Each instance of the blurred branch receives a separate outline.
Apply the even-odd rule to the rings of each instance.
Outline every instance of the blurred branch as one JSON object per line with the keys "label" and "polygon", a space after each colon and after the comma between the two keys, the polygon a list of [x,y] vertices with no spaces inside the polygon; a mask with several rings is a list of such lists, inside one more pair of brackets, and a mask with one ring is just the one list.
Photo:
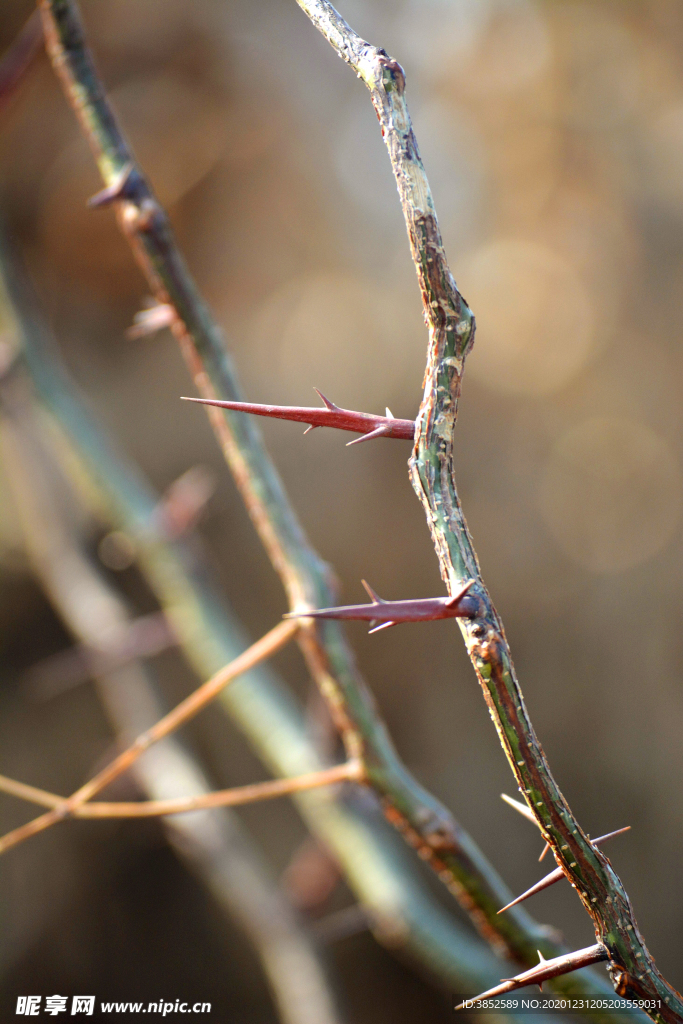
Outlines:
{"label": "blurred branch", "polygon": [[[16,257],[9,258],[6,244],[0,248],[0,269],[7,295],[15,312],[22,351],[14,371],[19,376],[22,364],[29,371],[33,384],[54,419],[53,426],[93,492],[98,496],[100,514],[133,538],[142,569],[180,641],[182,651],[200,677],[215,672],[242,652],[248,643],[214,589],[207,569],[198,559],[198,545],[181,538],[170,539],[159,525],[158,500],[140,474],[114,447],[87,408],[63,366]],[[424,885],[406,851],[376,816],[370,824],[367,817],[323,791],[297,794],[295,800],[307,824],[332,853],[366,911],[376,937],[386,945],[406,951],[451,990],[464,991],[493,984],[501,974],[498,960],[440,907]],[[222,693],[218,698],[267,766],[277,775],[296,776],[325,768],[310,739],[298,708],[273,672],[262,664]],[[503,905],[512,895],[501,885]],[[593,991],[605,992],[596,979]],[[546,934],[536,925],[540,941]]]}
{"label": "blurred branch", "polygon": [[0,112],[5,107],[24,77],[41,48],[43,37],[42,27],[39,12],[34,11],[12,43],[0,59]]}
{"label": "blurred branch", "polygon": [[[152,746],[178,729],[216,698],[227,685],[284,646],[296,632],[289,622],[281,623],[217,673],[161,719],[135,739],[131,745],[94,777],[49,812],[0,837],[0,853],[72,815],[93,796],[125,772]],[[14,487],[26,519],[28,503],[21,489],[20,460],[12,457],[11,452],[5,456],[12,464]],[[65,571],[69,568],[68,557],[64,557]]]}
{"label": "blurred branch", "polygon": [[[196,796],[147,801],[125,802],[79,802],[61,813],[60,818],[134,818],[163,816],[222,807],[233,807],[294,794],[323,786],[329,786],[345,781],[362,781],[361,768],[359,762],[345,762],[331,768],[290,779],[262,782],[224,790],[210,792]],[[67,799],[42,790],[37,790],[0,776],[0,790],[23,798],[39,804],[60,810],[68,803]]]}
{"label": "blurred branch", "polygon": [[474,341],[475,319],[456,285],[448,265],[432,199],[405,100],[405,74],[400,65],[382,50],[361,39],[326,0],[297,0],[317,27],[368,86],[391,162],[402,205],[429,333],[429,345],[424,397],[416,423],[415,447],[410,463],[412,483],[424,507],[444,580],[453,595],[470,579],[477,580],[470,594],[480,599],[478,615],[458,620],[465,642],[511,768],[544,837],[593,920],[597,938],[605,950],[616,992],[633,999],[651,1000],[662,1009],[649,1011],[654,1020],[683,1021],[683,997],[662,978],[639,932],[627,894],[609,862],[581,830],[552,775],[532,726],[515,673],[503,626],[484,585],[454,481],[453,436],[465,359]]}
{"label": "blurred branch", "polygon": [[[259,955],[282,1021],[291,1024],[339,1024],[340,1019],[316,948],[275,884],[259,851],[233,816],[225,811],[218,815],[201,814],[163,822],[168,838],[181,857],[249,937]],[[3,455],[10,483],[19,506],[28,550],[37,574],[61,619],[81,643],[94,643],[103,628],[123,627],[130,617],[120,596],[115,594],[81,550],[55,489],[50,486],[57,474],[54,452],[50,452],[27,405],[13,407],[9,417],[6,402],[2,429]],[[141,663],[134,663],[98,678],[98,689],[111,720],[121,737],[134,734],[156,718],[164,721],[151,683]],[[139,781],[147,793],[162,800],[170,791],[191,793],[187,801],[200,801],[208,785],[197,765],[177,742],[167,738],[133,766]],[[58,813],[65,803],[60,800],[56,808]],[[158,726],[143,731],[148,736]]]}
{"label": "blurred branch", "polygon": [[35,663],[23,674],[22,693],[30,699],[36,701],[46,700],[96,676],[116,669],[131,661],[156,655],[178,644],[178,640],[163,612],[154,612],[147,615],[137,616],[122,628],[114,629],[98,638],[97,647],[81,644],[49,656]]}
{"label": "blurred branch", "polygon": [[[534,964],[539,947],[548,958],[562,952],[547,932],[516,908],[502,919],[496,912],[511,899],[502,881],[449,811],[416,781],[401,762],[337,623],[329,622],[322,626],[305,623],[298,638],[311,672],[328,701],[350,757],[362,757],[369,782],[380,796],[387,817],[459,900],[484,938],[498,951],[525,965]],[[172,325],[198,389],[205,398],[240,399],[236,378],[220,332],[190,276],[173,237],[167,217],[155,197],[118,126],[88,50],[78,10],[73,0],[40,0],[49,56],[89,141],[106,188],[94,199],[97,204],[116,202],[119,225],[127,237],[160,305],[170,305],[176,313]],[[292,609],[299,612],[331,603],[330,572],[307,541],[252,421],[236,412],[209,407],[209,415],[254,524],[287,591]]]}

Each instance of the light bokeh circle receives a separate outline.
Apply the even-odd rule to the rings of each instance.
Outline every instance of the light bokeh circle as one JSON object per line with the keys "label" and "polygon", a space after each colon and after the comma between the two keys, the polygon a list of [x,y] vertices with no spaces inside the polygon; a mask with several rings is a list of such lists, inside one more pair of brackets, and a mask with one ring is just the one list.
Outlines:
{"label": "light bokeh circle", "polygon": [[645,561],[663,549],[672,538],[680,519],[683,485],[679,463],[668,442],[644,423],[616,417],[593,417],[574,426],[560,437],[546,466],[539,493],[541,511],[548,529],[564,552],[575,562],[598,574],[622,571]]}
{"label": "light bokeh circle", "polygon": [[493,389],[519,395],[540,395],[555,392],[572,380],[589,359],[593,348],[594,320],[589,295],[573,266],[554,250],[538,242],[506,237],[481,246],[464,264],[457,280],[477,320],[477,335],[467,372]]}

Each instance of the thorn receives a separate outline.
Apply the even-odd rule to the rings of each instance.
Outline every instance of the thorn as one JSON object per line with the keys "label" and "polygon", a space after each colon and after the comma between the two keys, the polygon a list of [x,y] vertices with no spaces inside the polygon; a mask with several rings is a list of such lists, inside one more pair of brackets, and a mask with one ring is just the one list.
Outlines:
{"label": "thorn", "polygon": [[453,595],[447,600],[447,607],[454,607],[470,589],[474,585],[475,581],[474,579],[470,579]]}
{"label": "thorn", "polygon": [[126,198],[129,190],[130,179],[133,171],[133,165],[130,161],[122,169],[118,176],[111,184],[95,194],[87,201],[87,206],[92,209],[104,207],[110,205],[114,202]]}
{"label": "thorn", "polygon": [[305,435],[312,431],[313,430],[319,425],[315,424],[311,424],[305,429],[304,434]]}
{"label": "thorn", "polygon": [[551,848],[549,844],[547,843],[546,843],[539,857],[539,863],[542,862],[548,852]]}
{"label": "thorn", "polygon": [[505,794],[501,794],[501,799],[523,816],[535,824],[537,824],[535,817],[529,808],[524,804],[512,798]]}
{"label": "thorn", "polygon": [[413,421],[396,419],[344,409],[337,406],[318,391],[324,408],[316,407],[280,406],[205,398],[184,398],[187,400],[228,409],[235,412],[241,412],[305,423],[310,427],[325,426],[357,433],[361,435],[357,440],[380,436],[410,440],[414,440],[415,426]]}
{"label": "thorn", "polygon": [[[529,898],[531,896],[549,887],[564,877],[564,872],[561,867],[557,867],[538,882],[506,906],[497,912],[499,914]],[[596,847],[601,845],[610,839],[630,829],[630,825],[619,830],[591,840],[591,844]],[[509,797],[506,802],[511,802]]]}
{"label": "thorn", "polygon": [[499,914],[524,901],[533,895],[549,887],[564,877],[564,871],[559,867],[557,867],[538,882],[497,912]]}
{"label": "thorn", "polygon": [[346,606],[289,613],[288,617],[302,617],[357,620],[381,623],[390,623],[427,621],[458,617],[473,617],[477,611],[477,604],[467,602],[466,592],[474,581],[468,581],[455,597],[443,597],[409,600],[389,601],[380,598],[364,583],[372,599],[372,604]]}
{"label": "thorn", "polygon": [[381,604],[386,603],[373,589],[365,580],[361,580],[361,582],[368,595],[372,600],[376,604]]}
{"label": "thorn", "polygon": [[321,391],[314,387],[314,389],[319,396],[322,401],[327,409],[331,411],[339,411],[339,407],[328,399],[326,397]]}
{"label": "thorn", "polygon": [[156,304],[149,308],[144,309],[135,314],[133,324],[126,332],[126,337],[132,340],[155,333],[160,330],[171,326],[176,317],[175,309],[171,304]]}
{"label": "thorn", "polygon": [[386,416],[390,419],[394,419],[393,413],[391,411],[388,406],[385,409]]}
{"label": "thorn", "polygon": [[369,635],[391,627],[397,625],[397,623],[393,621],[389,621],[376,625],[372,626],[369,630]]}
{"label": "thorn", "polygon": [[509,979],[503,979],[499,985],[455,1007],[456,1011],[465,1008],[471,1004],[503,994],[528,985],[537,985],[541,986],[543,982],[593,964],[609,959],[608,950],[599,942],[593,946],[549,960],[544,960],[535,967]]}
{"label": "thorn", "polygon": [[390,429],[388,425],[380,425],[373,430],[347,443],[347,447],[378,437],[389,435]]}
{"label": "thorn", "polygon": [[630,830],[632,826],[626,826],[620,829],[596,838],[591,841],[592,845],[597,846],[601,845],[612,838],[624,833],[625,832]]}
{"label": "thorn", "polygon": [[547,962],[542,953],[540,950],[536,950],[539,957],[539,963],[545,963]]}

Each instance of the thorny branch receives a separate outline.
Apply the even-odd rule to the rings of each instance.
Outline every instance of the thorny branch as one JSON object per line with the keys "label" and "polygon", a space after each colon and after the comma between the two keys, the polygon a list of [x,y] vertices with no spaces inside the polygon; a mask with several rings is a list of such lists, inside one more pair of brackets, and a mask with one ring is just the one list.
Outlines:
{"label": "thorny branch", "polygon": [[[412,780],[397,757],[337,628],[329,623],[316,632],[308,623],[301,633],[302,647],[319,686],[329,699],[350,756],[362,755],[368,777],[385,802],[387,817],[395,823],[456,894],[490,943],[529,964],[534,946],[553,953],[549,935],[515,912],[495,920],[501,901],[501,882],[451,816]],[[120,134],[88,54],[75,4],[69,0],[40,0],[50,55],[91,143],[106,186],[97,202],[116,202],[121,223],[155,292],[159,304],[173,308],[173,326],[202,394],[213,399],[216,389],[229,399],[238,398],[234,379],[219,335],[175,247],[166,218]],[[253,430],[211,411],[213,422],[258,531],[289,593],[291,605],[300,612],[313,607],[330,594],[330,576],[325,566],[309,547],[287,503],[280,484]],[[386,98],[388,82],[402,98],[403,71],[382,52],[363,44],[371,60],[359,73]],[[461,358],[471,340],[471,327],[459,306],[459,295],[451,311],[430,298],[432,320],[448,322],[459,339]],[[348,60],[349,55],[339,43],[349,29],[329,4],[301,4],[318,23],[330,22],[332,39]],[[439,237],[433,209],[416,222],[417,240],[426,253]],[[436,297],[440,283],[431,281],[429,267],[435,257],[425,255],[422,277]],[[420,175],[405,187],[429,199]],[[414,140],[408,121],[404,141]],[[411,155],[415,166],[420,166],[416,147]],[[410,161],[402,172],[410,179]],[[379,68],[378,84],[370,81]],[[386,138],[391,150],[392,133]]]}
{"label": "thorny branch", "polygon": [[[449,812],[416,782],[399,759],[364,681],[360,675],[338,625],[332,621],[316,628],[307,622],[298,636],[310,670],[327,701],[346,744],[348,757],[362,757],[368,780],[383,801],[386,816],[418,850],[467,911],[477,928],[498,953],[507,955],[523,965],[535,964],[537,948],[550,958],[561,951],[548,932],[517,907],[502,918],[496,913],[510,898],[500,878]],[[176,245],[168,220],[139,168],[117,124],[87,48],[78,10],[73,0],[40,0],[48,52],[93,150],[105,187],[95,204],[114,202],[118,219],[153,290],[158,303],[173,310],[172,326],[201,395],[210,399],[240,400],[235,376],[220,333],[189,274]],[[286,588],[292,610],[301,612],[328,603],[333,595],[330,571],[308,544],[254,426],[237,413],[210,408],[211,420],[256,528]],[[579,988],[596,982],[578,981]]]}
{"label": "thorny branch", "polygon": [[[213,586],[196,537],[192,545],[164,530],[158,515],[159,499],[136,468],[123,457],[89,411],[59,357],[15,253],[10,260],[5,244],[0,248],[2,280],[14,313],[22,348],[9,373],[24,384],[27,369],[41,398],[40,415],[49,418],[56,457],[88,487],[80,494],[91,515],[128,534],[135,542],[141,569],[160,602],[190,665],[199,676],[214,673],[244,650],[248,641]],[[293,797],[309,829],[330,851],[362,905],[364,920],[381,943],[409,954],[451,990],[466,991],[490,986],[500,975],[500,961],[438,904],[425,886],[410,856],[375,816],[324,789],[298,792]],[[326,767],[308,734],[298,706],[273,670],[263,663],[236,684],[223,690],[218,698],[268,768],[290,778]],[[215,873],[218,894],[229,884],[228,872]],[[601,982],[592,984],[592,993],[605,994]],[[171,820],[182,824],[194,821],[194,816]],[[149,755],[136,766],[149,767]],[[203,815],[203,835],[209,827]],[[157,784],[166,779],[157,772]],[[157,716],[149,712],[146,723]]]}
{"label": "thorny branch", "polygon": [[429,333],[429,348],[423,400],[418,414],[415,445],[410,462],[411,481],[424,507],[443,577],[451,594],[457,593],[468,579],[477,580],[469,595],[479,598],[478,614],[457,620],[510,766],[547,843],[593,920],[597,942],[603,947],[616,992],[632,999],[657,1000],[662,1010],[650,1012],[655,1020],[683,1021],[683,997],[662,978],[639,932],[627,894],[608,860],[582,831],[554,779],[532,726],[515,673],[503,626],[481,578],[480,568],[456,490],[453,456],[453,435],[465,359],[474,341],[475,319],[458,289],[448,265],[429,188],[405,101],[405,71],[384,52],[361,39],[326,0],[297,0],[310,19],[368,86],[389,154],[402,205]]}

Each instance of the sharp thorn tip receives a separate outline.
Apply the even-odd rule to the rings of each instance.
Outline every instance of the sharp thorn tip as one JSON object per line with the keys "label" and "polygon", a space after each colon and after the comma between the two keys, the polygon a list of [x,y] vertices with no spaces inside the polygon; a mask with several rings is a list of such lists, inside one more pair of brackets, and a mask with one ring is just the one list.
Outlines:
{"label": "sharp thorn tip", "polygon": [[374,604],[381,604],[386,603],[374,590],[367,582],[364,578],[361,582],[368,595],[371,599]]}
{"label": "sharp thorn tip", "polygon": [[386,424],[381,424],[381,425],[368,432],[367,432],[347,443],[347,446],[350,446],[367,441],[374,438],[384,436],[388,434],[388,428]]}
{"label": "sharp thorn tip", "polygon": [[369,630],[369,634],[375,633],[380,631],[397,625],[396,621],[387,621],[375,626]]}
{"label": "sharp thorn tip", "polygon": [[339,407],[325,396],[320,390],[314,387],[314,389],[324,404],[327,409],[331,411],[337,411]]}

